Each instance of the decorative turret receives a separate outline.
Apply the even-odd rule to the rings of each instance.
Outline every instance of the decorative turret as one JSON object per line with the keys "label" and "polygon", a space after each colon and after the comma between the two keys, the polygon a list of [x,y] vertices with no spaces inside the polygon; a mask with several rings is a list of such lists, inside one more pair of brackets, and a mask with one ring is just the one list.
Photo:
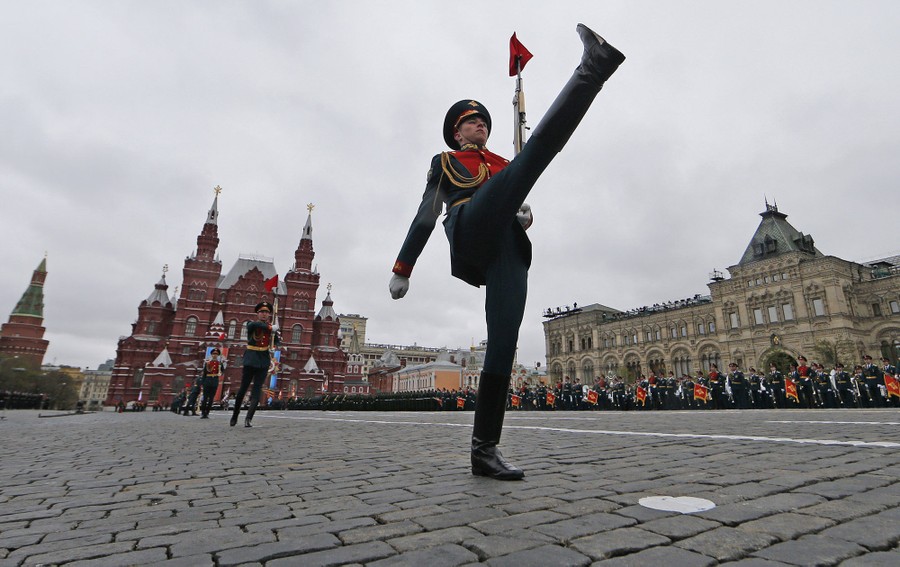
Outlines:
{"label": "decorative turret", "polygon": [[197,247],[195,252],[185,259],[183,271],[183,281],[181,297],[187,300],[187,307],[194,309],[201,308],[204,302],[212,299],[217,281],[221,275],[222,265],[217,258],[216,251],[219,243],[218,232],[218,196],[223,189],[217,185],[214,189],[215,195],[214,200],[207,214],[205,222],[197,239]]}
{"label": "decorative turret", "polygon": [[138,306],[138,319],[132,326],[132,335],[147,337],[161,337],[168,336],[171,331],[175,311],[174,301],[169,298],[167,291],[166,273],[169,266],[164,264],[160,280],[155,284],[153,292]]}
{"label": "decorative turret", "polygon": [[45,329],[42,325],[43,321],[43,288],[47,274],[45,257],[33,273],[30,284],[12,312],[7,323],[0,327],[0,355],[21,358],[39,366],[42,362],[48,346],[49,342],[43,339]]}
{"label": "decorative turret", "polygon": [[304,272],[308,273],[312,272],[312,264],[315,254],[313,249],[311,216],[312,210],[316,207],[311,203],[307,204],[308,215],[297,250],[295,252],[295,261],[294,270],[300,272]]}

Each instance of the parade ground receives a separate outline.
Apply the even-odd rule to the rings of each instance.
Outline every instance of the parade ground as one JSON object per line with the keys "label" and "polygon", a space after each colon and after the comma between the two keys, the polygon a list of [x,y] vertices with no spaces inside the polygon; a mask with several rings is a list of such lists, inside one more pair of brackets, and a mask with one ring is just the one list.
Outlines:
{"label": "parade ground", "polygon": [[408,565],[434,567],[479,564],[498,566],[613,565],[649,566],[900,565],[900,410],[795,410],[631,412],[508,412],[501,447],[506,457],[527,472],[523,482],[500,482],[470,475],[468,451],[472,412],[348,412],[294,411],[257,413],[253,428],[229,427],[227,412],[214,412],[208,421],[167,412],[61,414],[53,411],[0,411],[0,567],[29,565],[106,566],[139,565],[230,566]]}

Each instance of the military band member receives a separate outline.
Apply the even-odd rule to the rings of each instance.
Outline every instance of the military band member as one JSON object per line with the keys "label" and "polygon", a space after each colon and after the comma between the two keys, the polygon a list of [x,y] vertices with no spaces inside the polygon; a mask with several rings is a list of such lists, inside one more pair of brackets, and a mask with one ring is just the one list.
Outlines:
{"label": "military band member", "polygon": [[843,407],[857,407],[856,393],[852,378],[850,374],[844,370],[844,365],[839,362],[835,364],[834,382],[836,386],[839,400]]}
{"label": "military band member", "polygon": [[225,362],[221,357],[221,351],[217,346],[210,351],[210,355],[204,362],[202,381],[203,395],[203,400],[201,404],[201,419],[208,419],[212,404],[219,385],[219,381],[225,366]]}
{"label": "military band member", "polygon": [[486,286],[485,307],[488,339],[475,412],[471,451],[472,474],[504,480],[516,480],[524,477],[523,471],[508,463],[497,448],[501,435],[507,391],[526,299],[527,274],[531,261],[531,244],[524,231],[532,223],[532,214],[524,201],[543,171],[563,148],[605,82],[624,60],[624,56],[591,30],[579,23],[577,30],[585,47],[580,64],[519,154],[510,162],[485,148],[491,129],[491,117],[483,105],[474,100],[463,100],[451,106],[445,117],[443,131],[445,141],[453,151],[441,153],[433,158],[422,200],[393,268],[393,275],[389,287],[392,298],[399,299],[407,294],[411,272],[429,237],[444,204],[447,210],[444,227],[450,246],[452,275],[476,287]]}
{"label": "military band member", "polygon": [[279,345],[281,341],[278,333],[274,331],[270,320],[272,312],[272,305],[267,301],[262,301],[256,305],[255,309],[258,319],[247,323],[247,337],[248,345],[243,357],[243,366],[241,386],[237,393],[232,417],[230,421],[230,426],[235,426],[238,421],[243,400],[248,388],[252,387],[248,411],[245,420],[245,427],[252,427],[251,422],[257,408],[261,394],[261,390],[269,369],[271,362],[270,348],[272,344]]}

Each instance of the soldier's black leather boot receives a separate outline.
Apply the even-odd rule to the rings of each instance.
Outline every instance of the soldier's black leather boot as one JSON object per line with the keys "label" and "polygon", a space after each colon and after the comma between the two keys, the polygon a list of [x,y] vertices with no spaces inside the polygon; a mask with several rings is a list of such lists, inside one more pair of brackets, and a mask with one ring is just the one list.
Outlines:
{"label": "soldier's black leather boot", "polygon": [[476,404],[472,439],[471,460],[473,475],[490,477],[499,480],[521,480],[524,476],[524,472],[506,461],[498,449],[506,405],[510,376],[506,376],[482,372],[479,383]]}
{"label": "soldier's black leather boot", "polygon": [[245,417],[245,427],[249,428],[253,426],[251,424],[251,420],[248,416],[246,419]]}
{"label": "soldier's black leather boot", "polygon": [[595,83],[599,89],[605,82],[616,70],[621,63],[625,60],[625,56],[601,37],[583,24],[578,24],[576,29],[584,46],[584,52],[579,69],[585,71]]}
{"label": "soldier's black leather boot", "polygon": [[240,411],[236,404],[236,408],[234,411],[230,421],[230,426],[233,426],[232,427],[236,425],[238,421]]}
{"label": "soldier's black leather boot", "polygon": [[533,142],[539,142],[532,150],[540,155],[538,167],[543,168],[547,165],[555,154],[561,151],[582,119],[606,81],[625,59],[624,55],[594,32],[582,24],[578,24],[577,31],[583,44],[583,53],[581,62],[556,98],[535,129],[526,147]]}

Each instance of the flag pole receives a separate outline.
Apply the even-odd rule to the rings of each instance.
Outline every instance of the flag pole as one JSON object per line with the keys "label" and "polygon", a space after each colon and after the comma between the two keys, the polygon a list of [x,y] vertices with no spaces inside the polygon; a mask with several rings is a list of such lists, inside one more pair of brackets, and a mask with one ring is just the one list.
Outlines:
{"label": "flag pole", "polygon": [[523,88],[523,80],[521,74],[521,55],[515,55],[516,78],[516,88],[513,100],[514,116],[514,154],[518,155],[521,151],[525,143],[526,118],[525,103],[525,94]]}

